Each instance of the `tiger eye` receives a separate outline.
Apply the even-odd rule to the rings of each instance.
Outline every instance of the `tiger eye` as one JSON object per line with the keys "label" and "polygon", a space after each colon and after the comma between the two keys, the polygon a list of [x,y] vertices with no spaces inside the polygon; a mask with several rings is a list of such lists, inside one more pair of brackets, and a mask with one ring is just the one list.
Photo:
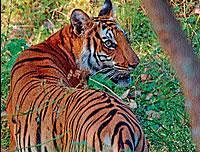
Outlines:
{"label": "tiger eye", "polygon": [[108,47],[112,47],[112,41],[111,40],[107,40],[103,43]]}

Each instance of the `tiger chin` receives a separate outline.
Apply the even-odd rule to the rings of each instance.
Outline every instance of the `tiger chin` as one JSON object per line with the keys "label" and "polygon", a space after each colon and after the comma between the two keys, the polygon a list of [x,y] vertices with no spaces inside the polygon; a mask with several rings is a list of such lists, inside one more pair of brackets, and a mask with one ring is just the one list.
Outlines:
{"label": "tiger chin", "polygon": [[93,151],[97,152],[110,150],[116,152],[121,152],[126,150],[137,152],[148,152],[148,146],[147,141],[137,119],[129,107],[116,97],[102,91],[83,88],[82,81],[85,76],[82,71],[88,71],[92,75],[102,73],[117,84],[125,86],[130,83],[130,72],[138,65],[139,61],[137,56],[131,48],[126,39],[124,32],[116,22],[113,16],[112,5],[111,0],[106,0],[97,17],[90,18],[86,13],[79,9],[75,9],[72,13],[70,19],[71,23],[65,26],[42,43],[32,46],[20,54],[15,63],[12,69],[10,86],[6,109],[8,116],[8,122],[10,130],[10,145],[9,150],[24,152],[28,151],[49,152],[59,151],[62,152]]}

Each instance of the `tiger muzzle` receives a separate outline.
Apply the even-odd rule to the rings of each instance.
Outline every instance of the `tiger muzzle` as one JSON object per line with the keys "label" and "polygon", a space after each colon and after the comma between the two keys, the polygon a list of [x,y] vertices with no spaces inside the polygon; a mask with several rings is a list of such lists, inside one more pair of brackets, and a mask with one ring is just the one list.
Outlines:
{"label": "tiger muzzle", "polygon": [[126,87],[129,86],[132,80],[130,74],[130,72],[126,71],[128,72],[124,72],[120,73],[111,79],[112,81],[120,86]]}

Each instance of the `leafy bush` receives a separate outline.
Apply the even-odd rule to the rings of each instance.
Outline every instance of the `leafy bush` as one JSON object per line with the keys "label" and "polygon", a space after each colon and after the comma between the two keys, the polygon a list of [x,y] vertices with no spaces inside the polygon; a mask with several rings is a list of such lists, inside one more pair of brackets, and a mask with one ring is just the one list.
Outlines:
{"label": "leafy bush", "polygon": [[[24,39],[20,39],[16,38],[8,40],[7,42],[3,41],[5,40],[5,35],[2,34],[1,37],[4,44],[2,44],[1,53],[2,64],[1,79],[1,85],[2,83],[1,91],[2,97],[5,99],[7,95],[8,91],[9,84],[10,78],[10,72],[14,64],[16,59],[21,51],[28,48],[28,45],[27,45],[25,40]],[[2,108],[1,111],[3,110]]]}

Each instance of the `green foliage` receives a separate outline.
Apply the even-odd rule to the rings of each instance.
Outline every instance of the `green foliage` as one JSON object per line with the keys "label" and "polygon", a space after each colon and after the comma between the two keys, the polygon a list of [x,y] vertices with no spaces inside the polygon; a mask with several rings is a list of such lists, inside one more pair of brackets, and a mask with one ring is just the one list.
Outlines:
{"label": "green foliage", "polygon": [[142,12],[140,6],[141,2],[137,0],[136,1],[128,3],[123,4],[119,6],[119,8],[117,12],[118,20],[120,24],[123,28],[125,28],[129,35],[129,38],[132,43],[133,48],[138,50],[139,49],[149,49],[148,43],[149,44],[151,44],[156,42],[156,36],[152,29],[151,25],[148,19],[145,15],[143,11]]}
{"label": "green foliage", "polygon": [[[139,118],[145,132],[148,136],[151,146],[151,151],[186,151],[191,152],[195,151],[194,146],[190,143],[192,143],[191,134],[189,128],[189,123],[188,116],[184,110],[184,98],[182,94],[178,80],[175,78],[175,74],[169,65],[168,60],[160,49],[155,49],[151,53],[142,58],[141,62],[146,64],[140,65],[133,74],[134,77],[145,73],[151,77],[149,81],[142,82],[140,78],[136,80],[137,84],[135,90],[142,90],[141,96],[136,97],[135,100],[139,106],[135,111],[135,112]],[[153,94],[150,99],[147,98],[149,94]]]}
{"label": "green foliage", "polygon": [[[10,72],[15,61],[21,51],[28,48],[28,47],[25,40],[23,39],[16,39],[18,38],[11,39],[6,42],[4,41],[5,39],[5,35],[3,34],[1,34],[2,40],[1,57],[2,61],[1,80],[2,87],[1,88],[1,93],[3,98],[5,99],[7,95],[8,91],[9,82],[10,78]],[[4,107],[3,104],[2,106]],[[3,110],[2,108],[1,111]]]}
{"label": "green foliage", "polygon": [[199,57],[200,55],[200,22],[198,16],[192,15],[191,17],[187,18],[181,18],[180,21],[182,22],[182,26],[185,33],[191,41],[194,49],[194,51]]}
{"label": "green foliage", "polygon": [[7,120],[4,119],[6,118],[2,118],[2,113],[1,116],[1,149],[7,149],[7,148],[10,143],[10,139],[9,141],[10,137],[10,134],[8,130]]}
{"label": "green foliage", "polygon": [[[195,148],[192,142],[191,133],[189,127],[189,120],[188,115],[185,111],[184,106],[184,98],[180,89],[180,85],[178,80],[176,79],[174,71],[169,64],[168,58],[164,54],[160,48],[152,48],[151,51],[141,58],[141,62],[132,74],[133,80],[132,84],[129,88],[133,88],[133,92],[137,91],[141,91],[141,95],[135,97],[134,99],[137,104],[137,108],[133,110],[136,115],[141,123],[142,127],[145,132],[150,143],[150,151],[181,151],[194,152]],[[103,75],[97,75],[92,78],[99,82],[99,83],[92,82],[94,81],[89,81],[89,87],[97,89],[103,90],[112,94],[107,88],[107,87],[113,91],[120,97],[128,88],[124,88],[122,88],[116,85],[110,80],[105,80],[105,76],[104,78]],[[150,80],[142,81],[140,76],[143,74],[150,76]],[[148,99],[149,94],[153,95]]]}

